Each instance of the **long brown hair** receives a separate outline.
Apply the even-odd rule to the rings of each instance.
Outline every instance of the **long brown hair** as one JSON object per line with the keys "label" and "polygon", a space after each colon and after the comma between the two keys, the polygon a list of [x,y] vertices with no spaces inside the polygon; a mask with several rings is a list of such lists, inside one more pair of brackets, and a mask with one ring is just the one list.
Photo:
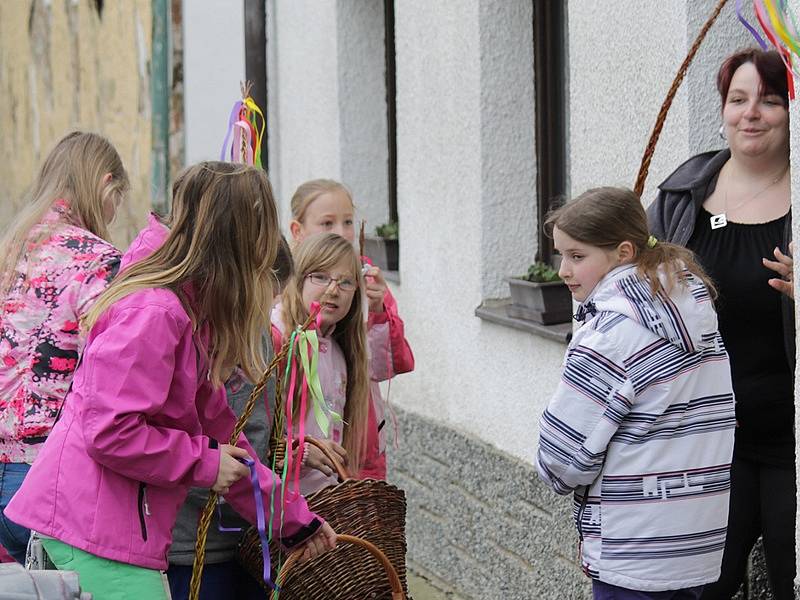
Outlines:
{"label": "long brown hair", "polygon": [[[366,442],[366,424],[368,416],[368,360],[366,340],[366,328],[363,317],[363,283],[360,260],[353,246],[341,236],[329,232],[311,236],[299,243],[294,252],[295,273],[288,283],[282,296],[282,317],[286,337],[290,336],[295,327],[302,324],[309,314],[303,303],[302,292],[305,279],[310,273],[329,270],[345,258],[349,262],[352,279],[358,282],[358,288],[354,294],[349,311],[343,319],[337,323],[331,337],[339,344],[345,357],[347,372],[346,404],[343,417],[345,422],[343,444],[347,452],[350,471],[354,474],[358,472],[363,448]],[[294,409],[299,411],[298,398],[293,398]]]}
{"label": "long brown hair", "polygon": [[67,135],[58,142],[45,159],[27,196],[25,206],[4,232],[0,241],[0,295],[5,295],[13,281],[13,272],[23,254],[30,248],[34,248],[49,235],[51,229],[41,228],[36,232],[35,240],[31,237],[34,226],[41,222],[55,200],[64,199],[69,203],[68,221],[110,242],[110,238],[104,214],[104,206],[109,202],[120,203],[126,196],[130,187],[128,176],[117,151],[107,139],[97,134],[76,131]]}
{"label": "long brown hair", "polygon": [[210,377],[214,385],[220,385],[237,364],[252,381],[257,381],[265,368],[265,358],[261,339],[272,302],[272,270],[281,237],[271,186],[263,170],[248,166],[221,162],[205,162],[188,168],[177,178],[173,192],[172,211],[168,221],[170,233],[163,245],[149,257],[132,265],[118,276],[100,297],[85,319],[85,327],[91,327],[103,312],[120,299],[139,290],[156,287],[170,289],[183,300],[185,285],[192,285],[197,300],[191,304],[183,301],[196,329],[207,322],[211,332],[209,356],[211,362]]}
{"label": "long brown hair", "polygon": [[692,251],[681,246],[653,239],[651,243],[646,214],[638,196],[630,189],[611,187],[601,187],[588,190],[573,200],[549,214],[545,223],[545,231],[552,236],[552,229],[556,227],[577,241],[593,246],[609,250],[617,247],[626,240],[633,245],[635,253],[634,262],[640,276],[647,278],[654,296],[658,294],[661,286],[659,273],[667,279],[666,292],[670,292],[676,283],[684,281],[679,274],[686,269],[703,281],[712,297],[716,297],[716,287],[697,261]]}

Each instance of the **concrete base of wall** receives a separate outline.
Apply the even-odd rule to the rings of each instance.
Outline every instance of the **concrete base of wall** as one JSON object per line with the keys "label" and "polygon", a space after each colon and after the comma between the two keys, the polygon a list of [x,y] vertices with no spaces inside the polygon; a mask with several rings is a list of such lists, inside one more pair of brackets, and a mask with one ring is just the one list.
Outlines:
{"label": "concrete base of wall", "polygon": [[[490,600],[591,598],[591,584],[580,570],[577,555],[577,535],[572,524],[570,499],[558,496],[541,484],[534,469],[475,438],[450,429],[423,417],[396,408],[400,430],[397,449],[389,448],[389,479],[405,490],[408,503],[407,530],[409,567],[427,578],[449,598]],[[740,593],[732,600],[768,600],[773,598],[769,588],[762,543],[760,539],[753,552],[749,577],[749,594]],[[800,599],[800,586],[794,595]]]}
{"label": "concrete base of wall", "polygon": [[409,561],[445,584],[461,599],[508,600],[538,598],[591,598],[591,585],[580,570],[577,558],[577,535],[571,522],[571,498],[557,496],[540,483],[534,469],[476,439],[444,427],[420,416],[397,409],[400,428],[398,449],[389,451],[389,479],[406,491],[408,503],[407,533]]}

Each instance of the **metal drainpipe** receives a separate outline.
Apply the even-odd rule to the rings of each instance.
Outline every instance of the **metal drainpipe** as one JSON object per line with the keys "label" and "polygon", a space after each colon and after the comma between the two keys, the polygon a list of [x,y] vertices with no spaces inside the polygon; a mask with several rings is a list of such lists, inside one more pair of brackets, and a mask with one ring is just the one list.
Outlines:
{"label": "metal drainpipe", "polygon": [[152,205],[156,211],[166,214],[170,209],[170,196],[168,192],[169,176],[169,53],[170,49],[169,36],[170,25],[169,0],[152,0],[152,36],[151,79],[152,131],[151,182]]}

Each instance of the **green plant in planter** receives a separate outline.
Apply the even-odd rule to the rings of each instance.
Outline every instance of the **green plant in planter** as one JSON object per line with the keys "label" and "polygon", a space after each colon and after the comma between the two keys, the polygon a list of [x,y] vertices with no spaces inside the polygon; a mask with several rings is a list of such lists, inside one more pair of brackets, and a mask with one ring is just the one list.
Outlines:
{"label": "green plant in planter", "polygon": [[556,269],[549,265],[540,261],[537,261],[529,266],[527,273],[519,278],[530,282],[543,283],[555,282],[562,281]]}
{"label": "green plant in planter", "polygon": [[391,221],[375,227],[375,232],[376,236],[382,238],[390,240],[397,240],[399,232],[399,223]]}

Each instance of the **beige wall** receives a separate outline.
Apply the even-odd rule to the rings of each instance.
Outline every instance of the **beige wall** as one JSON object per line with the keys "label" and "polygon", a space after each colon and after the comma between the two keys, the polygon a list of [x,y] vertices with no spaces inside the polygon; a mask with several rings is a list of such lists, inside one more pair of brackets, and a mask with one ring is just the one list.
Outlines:
{"label": "beige wall", "polygon": [[93,130],[106,135],[116,146],[130,175],[132,190],[129,205],[122,210],[114,226],[114,241],[123,249],[143,222],[150,206],[151,106],[148,75],[151,43],[151,0],[129,0],[103,3],[102,15],[98,15],[95,0],[15,0],[0,2],[0,227],[5,226],[13,216],[45,155],[58,139],[73,129]]}

